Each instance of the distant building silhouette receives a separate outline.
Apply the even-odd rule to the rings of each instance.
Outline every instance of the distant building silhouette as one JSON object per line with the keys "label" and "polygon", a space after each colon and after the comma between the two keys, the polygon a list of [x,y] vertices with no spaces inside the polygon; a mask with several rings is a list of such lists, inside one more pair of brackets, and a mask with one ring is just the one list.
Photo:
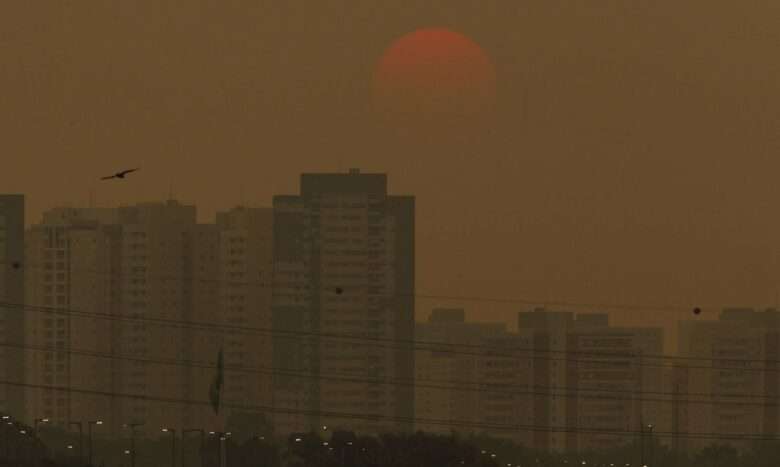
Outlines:
{"label": "distant building silhouette", "polygon": [[[387,195],[387,177],[383,174],[363,174],[354,169],[345,174],[302,174],[300,195],[274,197],[274,289],[273,306],[275,367],[301,373],[309,377],[277,374],[274,384],[274,403],[277,408],[298,412],[276,415],[274,423],[279,434],[343,425],[362,433],[412,429],[414,393],[412,385],[393,385],[342,381],[346,377],[413,381],[414,358],[410,340],[414,338],[414,267],[415,261],[414,224],[414,197]],[[318,334],[350,334],[366,339],[398,339],[398,344],[361,342],[320,338]],[[320,411],[343,412],[378,418],[348,420],[318,415]]]}
{"label": "distant building silhouette", "polygon": [[[681,393],[674,416],[680,432],[708,432],[721,433],[729,438],[720,441],[742,449],[750,448],[750,441],[736,441],[742,434],[749,433],[758,436],[776,437],[779,431],[778,422],[780,411],[777,402],[780,397],[780,375],[778,363],[780,359],[780,312],[772,309],[761,312],[746,308],[723,309],[717,321],[684,321],[680,323],[679,342],[680,356],[695,359],[677,364],[676,389]],[[696,451],[712,442],[700,439],[683,439],[680,443],[680,450]],[[686,399],[696,398],[693,394],[705,395],[710,404],[685,404]]]}
{"label": "distant building silhouette", "polygon": [[448,433],[454,429],[448,423],[456,426],[459,433],[478,434],[506,439],[528,446],[531,441],[531,431],[514,429],[518,424],[530,424],[533,399],[531,393],[532,354],[530,341],[516,333],[507,332],[505,323],[465,322],[464,309],[439,308],[433,310],[428,321],[417,325],[417,338],[422,343],[416,354],[416,406],[418,420],[417,429],[431,432]]}
{"label": "distant building silhouette", "polygon": [[[47,313],[31,312],[27,314],[26,335],[31,348],[25,352],[25,364],[28,369],[26,382],[34,386],[67,386],[88,391],[110,391],[119,389],[115,379],[116,362],[109,359],[98,360],[84,353],[98,352],[111,355],[117,342],[115,332],[118,328],[110,320],[81,315],[66,310],[73,309],[88,313],[99,313],[114,317],[119,311],[119,258],[121,237],[117,227],[102,225],[89,214],[76,209],[63,208],[49,211],[44,214],[42,223],[31,226],[26,233],[26,303],[32,306],[62,309],[62,313]],[[109,398],[76,392],[30,387],[26,392],[26,414],[28,420],[44,417],[67,428],[68,421],[103,420],[109,427],[114,418],[114,406]]]}
{"label": "distant building silhouette", "polygon": [[[433,310],[427,322],[416,324],[416,339],[421,343],[415,353],[416,385],[415,390],[416,430],[446,434],[451,432],[452,427],[439,423],[430,423],[425,420],[451,421],[474,425],[481,419],[480,408],[481,397],[480,388],[480,354],[478,350],[459,345],[476,346],[484,344],[486,338],[504,336],[507,332],[505,323],[484,323],[466,322],[464,309],[440,308]],[[465,426],[458,430],[465,433],[478,433],[482,430]],[[442,381],[459,381],[464,383],[442,383]],[[427,343],[442,343],[441,348]]]}
{"label": "distant building silhouette", "polygon": [[[25,272],[24,253],[25,200],[23,195],[15,194],[0,194],[0,301],[20,304],[24,302],[24,276]],[[25,312],[19,309],[3,309],[0,305],[0,342],[11,344],[0,349],[0,378],[17,383],[25,381],[24,351],[20,346],[25,344]],[[24,412],[24,399],[25,391],[21,386],[0,385],[0,412],[9,413],[15,417],[21,417]]]}
{"label": "distant building silhouette", "polygon": [[536,389],[532,424],[539,428],[534,435],[533,446],[540,449],[559,451],[569,450],[576,451],[611,447],[632,441],[621,434],[597,434],[592,431],[629,431],[640,432],[651,424],[657,432],[669,425],[668,411],[663,404],[646,401],[645,393],[660,392],[663,388],[663,372],[657,365],[645,364],[642,355],[652,356],[663,354],[663,330],[659,328],[627,328],[610,326],[607,314],[578,314],[538,309],[530,312],[521,312],[518,316],[518,331],[521,336],[527,336],[534,348],[533,371],[533,383]]}
{"label": "distant building silhouette", "polygon": [[[226,325],[253,328],[254,332],[226,333],[224,343],[224,355],[226,368],[223,398],[225,404],[251,405],[267,407],[272,406],[271,373],[267,369],[272,367],[271,307],[273,270],[273,208],[260,208],[238,207],[228,211],[217,213],[216,222],[219,236],[218,261],[220,318]],[[250,412],[258,415],[263,411],[235,409],[225,407],[226,418],[236,411]],[[207,338],[201,345],[212,345]],[[241,371],[230,370],[230,367],[245,369]],[[208,376],[212,377],[214,372],[209,372]],[[270,420],[270,413],[264,415]],[[248,437],[254,433],[244,433]],[[253,368],[257,371],[245,371]]]}
{"label": "distant building silhouette", "polygon": [[[232,410],[226,408],[216,417],[206,403],[218,351],[223,346],[226,367],[258,368],[271,366],[270,338],[257,334],[228,332],[217,325],[240,326],[270,329],[272,246],[272,210],[239,208],[218,214],[216,224],[197,224],[195,207],[168,200],[113,208],[56,208],[43,213],[43,221],[27,231],[28,301],[32,304],[107,315],[107,319],[68,313],[59,315],[31,314],[26,334],[37,347],[66,350],[62,352],[26,352],[29,384],[42,385],[68,385],[77,389],[145,395],[155,399],[194,401],[190,403],[166,403],[136,398],[93,396],[64,391],[28,390],[27,419],[46,417],[58,424],[90,419],[106,421],[98,434],[121,433],[123,423],[144,422],[140,431],[155,436],[161,426],[221,429]],[[265,406],[270,400],[270,374],[254,371],[234,371],[227,369],[223,402]],[[132,321],[127,318],[146,318],[168,320],[175,325]],[[135,361],[131,358],[183,361],[174,365]],[[183,322],[214,323],[214,328],[175,324]],[[111,358],[88,355],[95,352]]]}

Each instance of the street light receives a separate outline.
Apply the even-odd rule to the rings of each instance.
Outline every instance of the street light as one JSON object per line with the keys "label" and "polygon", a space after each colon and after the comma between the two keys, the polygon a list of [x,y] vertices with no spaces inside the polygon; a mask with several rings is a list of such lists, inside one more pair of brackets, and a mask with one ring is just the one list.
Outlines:
{"label": "street light", "polygon": [[175,436],[176,430],[171,428],[162,428],[162,432],[170,432],[171,434],[172,447],[171,456],[171,467],[175,467]]}
{"label": "street light", "polygon": [[46,418],[38,418],[34,420],[33,440],[34,460],[35,465],[39,465],[39,453],[37,448],[40,441],[38,433],[38,427],[39,423],[48,423],[50,419]]}
{"label": "street light", "polygon": [[95,420],[93,421],[88,421],[88,438],[89,444],[88,442],[89,454],[89,465],[93,465],[92,460],[93,460],[93,456],[92,433],[92,429],[93,425],[102,425],[104,421],[100,420]]}
{"label": "street light", "polygon": [[79,447],[78,454],[79,462],[83,462],[83,426],[82,422],[69,422],[68,426],[78,426],[79,434]]}
{"label": "street light", "polygon": [[136,454],[135,443],[136,427],[142,426],[144,423],[124,423],[123,428],[131,428],[131,447],[130,451],[131,457],[131,467],[135,467],[135,462]]}
{"label": "street light", "polygon": [[645,460],[645,433],[648,432],[650,433],[650,440],[651,444],[650,448],[651,450],[650,457],[652,458],[653,449],[652,442],[652,433],[654,426],[653,424],[648,424],[646,425],[642,425],[641,434],[640,433],[641,439],[641,463],[642,467],[647,467]]}
{"label": "street light", "polygon": [[[8,459],[9,457],[9,449],[10,441],[7,436],[7,430],[4,425],[2,430],[3,436],[3,443],[5,446],[5,458]],[[11,419],[9,415],[3,415],[1,416],[2,420],[7,420]],[[9,425],[13,424],[9,421],[8,424]]]}
{"label": "street light", "polygon": [[[31,458],[27,461],[30,463],[32,463],[32,456],[35,454],[31,451],[35,449],[35,448],[33,445],[32,448],[30,449],[29,456]],[[23,428],[19,428],[19,433],[22,435],[27,435],[28,433],[28,431],[27,430]]]}
{"label": "street light", "polygon": [[[227,437],[231,436],[231,432],[226,432],[210,431],[209,434],[210,435],[218,436],[218,451],[219,465],[221,466],[226,464],[226,458],[223,465],[223,443],[221,443],[227,439]],[[226,450],[225,453],[226,455]]]}

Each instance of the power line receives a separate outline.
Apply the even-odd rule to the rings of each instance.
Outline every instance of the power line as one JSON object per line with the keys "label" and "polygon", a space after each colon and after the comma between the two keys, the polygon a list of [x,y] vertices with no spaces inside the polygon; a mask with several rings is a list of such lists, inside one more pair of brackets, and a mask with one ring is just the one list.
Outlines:
{"label": "power line", "polygon": [[[399,293],[387,297],[396,298],[413,298],[417,299],[512,304],[535,306],[565,307],[581,309],[587,309],[660,312],[690,313],[697,309],[702,313],[717,313],[716,309],[729,308],[724,306],[717,307],[713,306],[703,307],[694,304],[690,306],[674,305],[618,304],[599,303],[558,300],[539,300],[523,297],[456,296],[418,293],[410,294]],[[125,276],[182,282],[188,281],[210,283],[251,286],[258,288],[272,289],[273,285],[265,281],[248,281],[219,278],[209,278],[196,275],[177,275],[151,274],[147,272],[134,272],[126,270],[114,272],[88,268],[69,268],[68,272],[82,272],[99,275],[108,276],[115,274]],[[57,270],[48,270],[40,265],[25,264],[25,268],[42,270],[57,274]]]}
{"label": "power line", "polygon": [[[265,367],[225,366],[225,371],[244,373],[285,376],[305,379],[328,380],[351,383],[372,384],[391,386],[403,386],[419,388],[490,394],[541,396],[566,399],[583,397],[579,392],[602,393],[597,396],[583,396],[587,399],[711,405],[729,405],[767,407],[780,407],[780,404],[726,400],[664,399],[636,397],[636,391],[565,386],[553,386],[502,384],[496,384],[499,388],[484,387],[493,384],[468,381],[454,381],[406,379],[367,379],[355,374],[345,373],[311,373],[292,368]],[[1,343],[0,347],[7,347],[84,356],[114,360],[118,360],[174,366],[207,369],[217,369],[216,365],[194,360],[178,359],[154,359],[76,349],[59,349],[54,347]],[[643,391],[643,394],[666,396],[696,396],[709,397],[778,399],[775,397],[762,395],[728,394],[715,395],[704,393],[677,393],[661,391]],[[626,397],[606,397],[604,393],[628,394]],[[444,386],[425,383],[458,384],[455,386]],[[465,387],[459,385],[475,385],[483,387]],[[560,394],[551,391],[562,391]]]}
{"label": "power line", "polygon": [[[224,403],[226,407],[245,410],[262,411],[279,414],[292,414],[375,422],[384,421],[403,423],[419,423],[457,428],[478,428],[511,431],[578,433],[623,436],[633,436],[646,433],[634,430],[617,429],[605,429],[515,424],[504,424],[477,422],[445,420],[377,414],[360,414],[346,412],[281,408],[250,404]],[[138,394],[71,388],[71,387],[22,383],[0,380],[0,385],[23,387],[35,389],[102,396],[110,398],[120,398],[185,405],[210,406],[210,402],[206,401],[169,397],[160,397]],[[692,439],[773,441],[780,440],[778,437],[752,433],[675,432],[652,431],[655,437],[680,437]]]}
{"label": "power line", "polygon": [[[441,347],[462,347],[483,350],[492,350],[533,353],[533,359],[578,363],[576,362],[599,363],[592,360],[558,359],[540,357],[534,354],[541,353],[571,355],[583,355],[593,357],[618,358],[634,359],[638,358],[636,353],[618,353],[558,350],[529,347],[488,346],[483,344],[454,343],[375,337],[366,336],[264,328],[234,325],[212,322],[204,322],[151,317],[116,315],[105,313],[83,311],[60,307],[36,306],[0,301],[0,307],[69,316],[89,317],[111,321],[145,322],[180,329],[192,329],[204,331],[278,336],[282,335],[288,338],[313,338],[327,340],[348,340],[351,344],[377,348],[406,349],[401,344],[409,345],[414,350],[428,350],[444,353],[475,356],[480,356],[484,354],[449,349]],[[718,361],[729,363],[775,363],[780,364],[780,360],[760,359],[734,359],[657,355],[650,354],[643,357],[650,360]],[[705,366],[681,365],[684,369],[724,370],[756,372],[780,372],[780,368],[776,367],[753,368],[749,367]],[[670,368],[670,366],[642,362],[636,366],[658,368]],[[516,358],[517,354],[494,354],[492,355]],[[509,338],[521,336],[509,334]],[[421,348],[415,346],[430,346],[430,348]],[[387,342],[391,345],[381,345]]]}

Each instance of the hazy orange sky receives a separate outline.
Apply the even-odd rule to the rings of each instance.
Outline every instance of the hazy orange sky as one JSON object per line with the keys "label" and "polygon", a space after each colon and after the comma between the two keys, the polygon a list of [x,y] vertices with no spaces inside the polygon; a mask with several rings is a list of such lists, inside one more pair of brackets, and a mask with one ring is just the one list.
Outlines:
{"label": "hazy orange sky", "polygon": [[[2,148],[0,191],[27,194],[30,220],[37,220],[43,208],[62,204],[85,205],[92,187],[101,205],[166,197],[171,185],[177,198],[198,204],[203,220],[239,202],[242,192],[251,205],[269,205],[272,194],[297,192],[300,172],[344,171],[351,167],[388,173],[391,192],[417,196],[418,291],[423,294],[474,295],[631,304],[772,305],[780,288],[780,38],[780,3],[775,0],[656,2],[547,0],[519,1],[212,0],[115,2],[9,1],[0,16],[0,121]],[[448,27],[478,42],[495,62],[499,101],[498,120],[489,133],[465,141],[399,141],[379,127],[371,106],[371,75],[384,49],[400,36],[426,26]],[[463,303],[474,317],[511,319],[521,306]],[[97,177],[137,165],[143,169],[124,183],[96,183]],[[441,302],[429,300],[420,302],[421,313]]]}

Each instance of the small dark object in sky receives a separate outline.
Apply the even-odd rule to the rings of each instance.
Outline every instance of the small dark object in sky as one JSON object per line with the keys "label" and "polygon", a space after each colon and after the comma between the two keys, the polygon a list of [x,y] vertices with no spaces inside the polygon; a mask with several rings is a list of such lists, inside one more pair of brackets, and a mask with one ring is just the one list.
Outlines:
{"label": "small dark object in sky", "polygon": [[21,268],[21,263],[17,261],[16,261],[12,263],[12,268],[17,270]]}
{"label": "small dark object in sky", "polygon": [[341,294],[343,293],[343,289],[339,287],[337,287],[336,286],[335,291],[337,294]]}
{"label": "small dark object in sky", "polygon": [[695,315],[699,315],[701,313],[701,309],[697,307],[695,308],[694,308],[693,312]]}
{"label": "small dark object in sky", "polygon": [[102,177],[101,180],[107,180],[116,178],[119,179],[124,179],[127,174],[134,172],[139,170],[141,168],[137,168],[133,169],[130,169],[122,171],[110,176]]}

